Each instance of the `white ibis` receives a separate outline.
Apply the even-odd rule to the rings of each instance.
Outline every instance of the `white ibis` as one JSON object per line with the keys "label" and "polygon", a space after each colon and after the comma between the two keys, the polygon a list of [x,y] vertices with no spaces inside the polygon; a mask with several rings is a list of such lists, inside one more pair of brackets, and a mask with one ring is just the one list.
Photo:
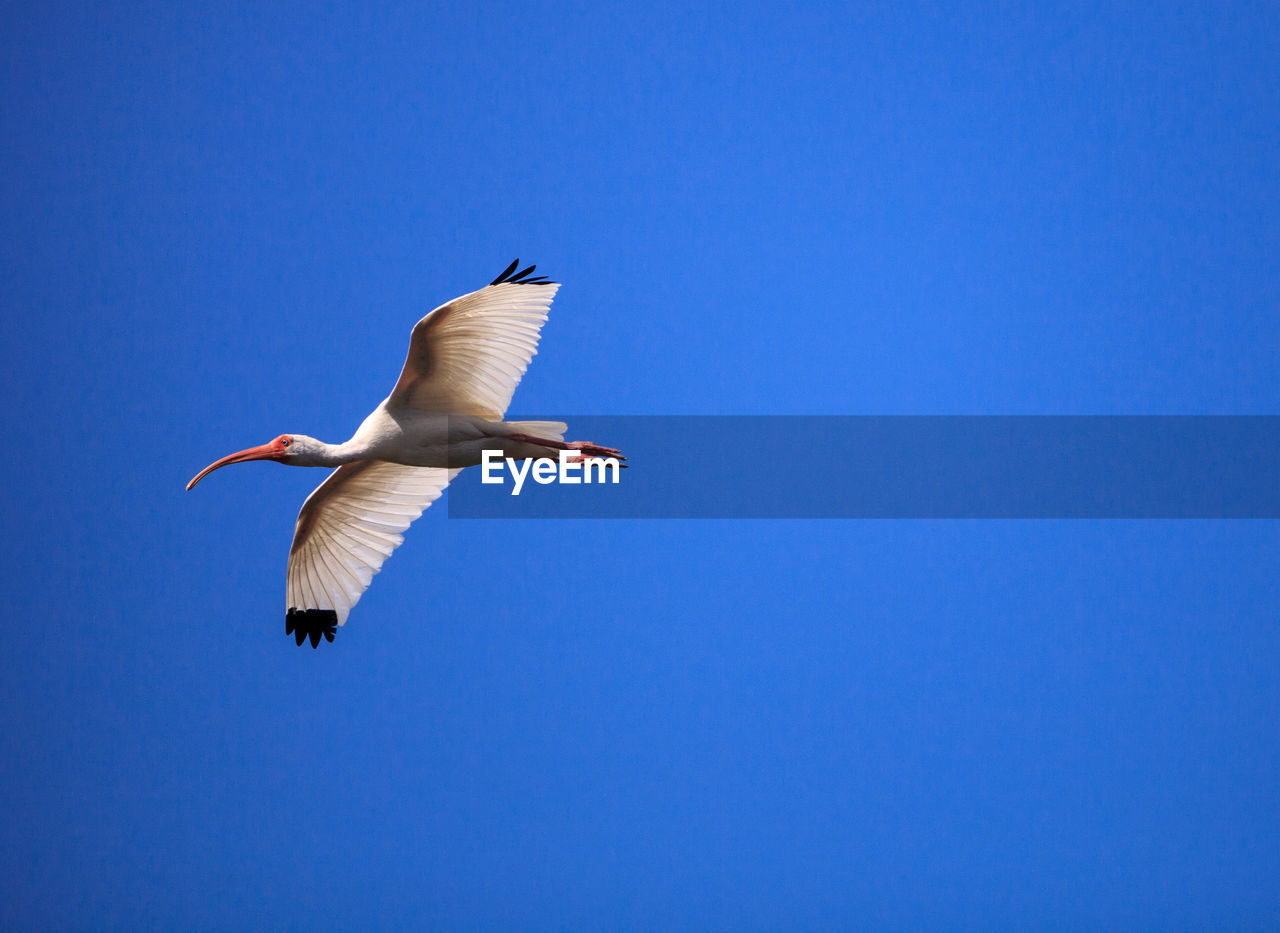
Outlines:
{"label": "white ibis", "polygon": [[489,285],[438,307],[414,325],[405,365],[391,393],[343,444],[328,444],[305,435],[283,434],[269,443],[232,454],[209,465],[188,483],[188,491],[213,470],[235,463],[265,459],[296,466],[338,467],[307,497],[297,520],[287,572],[286,634],[293,634],[300,647],[308,637],[315,648],[323,635],[330,642],[385,560],[403,540],[402,534],[441,493],[460,469],[480,463],[485,448],[515,459],[542,459],[559,450],[575,451],[574,458],[621,457],[618,451],[588,442],[564,442],[564,422],[506,422],[502,420],[514,391],[536,351],[541,329],[559,285],[533,273],[534,265],[518,272],[518,259]]}

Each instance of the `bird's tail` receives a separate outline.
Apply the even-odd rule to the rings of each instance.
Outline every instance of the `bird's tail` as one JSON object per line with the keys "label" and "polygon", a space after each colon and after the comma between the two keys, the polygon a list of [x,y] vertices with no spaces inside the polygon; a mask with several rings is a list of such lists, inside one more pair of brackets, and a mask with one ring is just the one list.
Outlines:
{"label": "bird's tail", "polygon": [[562,441],[567,430],[567,424],[555,421],[522,421],[520,422],[505,422],[506,426],[518,433],[547,440]]}

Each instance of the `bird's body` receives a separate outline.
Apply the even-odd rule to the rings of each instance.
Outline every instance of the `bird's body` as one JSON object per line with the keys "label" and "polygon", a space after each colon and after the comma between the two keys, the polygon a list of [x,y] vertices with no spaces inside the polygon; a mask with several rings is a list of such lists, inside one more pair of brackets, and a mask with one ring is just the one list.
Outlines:
{"label": "bird's body", "polygon": [[286,629],[301,644],[309,637],[314,648],[322,636],[330,641],[388,555],[401,543],[403,531],[437,498],[460,469],[481,463],[484,450],[502,450],[504,458],[529,459],[548,457],[553,451],[574,450],[579,457],[621,457],[617,451],[587,442],[565,443],[562,422],[509,422],[502,420],[515,388],[536,351],[540,330],[559,284],[529,277],[533,267],[517,273],[518,260],[489,286],[446,303],[423,318],[413,329],[408,356],[392,393],[365,419],[347,442],[331,445],[305,435],[282,435],[270,443],[225,457],[203,470],[187,485],[189,490],[209,472],[232,463],[264,458],[298,466],[337,467],[305,501],[297,521],[288,570]]}
{"label": "bird's body", "polygon": [[546,456],[547,445],[531,444],[522,438],[537,436],[540,440],[557,441],[566,426],[559,422],[493,422],[474,415],[445,414],[388,408],[385,400],[368,416],[349,440],[340,444],[327,444],[305,435],[291,435],[294,453],[291,465],[334,467],[362,460],[376,460],[414,467],[464,468],[481,464],[483,450],[502,449],[505,456],[521,459]]}

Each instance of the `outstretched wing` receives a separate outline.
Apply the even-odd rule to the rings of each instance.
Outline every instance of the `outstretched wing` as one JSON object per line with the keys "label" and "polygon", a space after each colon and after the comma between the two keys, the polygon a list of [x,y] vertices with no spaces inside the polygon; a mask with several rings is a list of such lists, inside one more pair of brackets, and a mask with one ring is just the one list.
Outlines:
{"label": "outstretched wing", "polygon": [[316,647],[322,633],[332,641],[334,628],[342,624],[386,559],[403,540],[402,534],[441,493],[459,470],[407,466],[381,461],[360,461],[340,466],[306,499],[298,518],[288,564],[286,629],[301,644],[308,635]]}
{"label": "outstretched wing", "polygon": [[559,285],[542,277],[531,277],[534,265],[517,273],[518,259],[489,286],[452,300],[421,319],[413,329],[407,358],[399,379],[388,400],[388,407],[473,415],[493,421],[501,420],[536,349],[541,329]]}

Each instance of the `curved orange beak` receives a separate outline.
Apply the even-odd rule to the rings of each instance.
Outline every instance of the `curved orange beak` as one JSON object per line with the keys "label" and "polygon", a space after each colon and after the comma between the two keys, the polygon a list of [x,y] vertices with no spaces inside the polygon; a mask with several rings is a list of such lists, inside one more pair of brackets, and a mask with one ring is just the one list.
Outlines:
{"label": "curved orange beak", "polygon": [[267,459],[278,459],[285,450],[276,440],[268,444],[255,447],[231,454],[216,461],[199,472],[186,486],[188,492],[202,479],[210,473],[227,465],[254,460]]}

